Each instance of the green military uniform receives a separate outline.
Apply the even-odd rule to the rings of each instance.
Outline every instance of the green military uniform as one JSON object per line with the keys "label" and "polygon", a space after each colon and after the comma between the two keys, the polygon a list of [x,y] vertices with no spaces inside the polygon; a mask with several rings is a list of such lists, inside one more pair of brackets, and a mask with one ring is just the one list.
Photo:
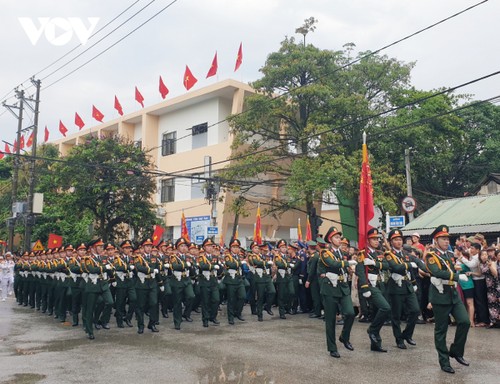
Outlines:
{"label": "green military uniform", "polygon": [[[398,348],[402,349],[406,349],[405,340],[411,345],[416,345],[415,341],[412,339],[416,323],[420,310],[414,286],[415,282],[411,275],[412,263],[419,265],[425,269],[420,260],[408,254],[402,249],[393,249],[385,253],[391,275],[387,288],[390,298],[392,316],[391,320],[393,332]],[[393,241],[397,238],[402,238],[402,234],[400,230],[395,229],[390,231],[388,237],[389,241]],[[404,331],[401,331],[401,316],[403,312],[403,307],[405,307],[407,318],[407,324]]]}
{"label": "green military uniform", "polygon": [[257,296],[256,307],[256,312],[258,317],[258,321],[263,321],[263,315],[264,301],[265,301],[268,314],[272,315],[271,306],[274,301],[276,291],[272,279],[271,271],[272,261],[268,262],[262,258],[262,256],[258,253],[253,253],[248,257],[249,265],[254,268],[255,272],[253,277]]}
{"label": "green military uniform", "polygon": [[301,261],[296,252],[300,251],[295,245],[291,245],[295,251],[293,252],[289,261],[289,266],[291,270],[291,276],[293,288],[293,292],[291,295],[291,314],[293,315],[297,314],[298,310],[299,302],[299,288],[301,284],[300,280],[302,279],[300,274],[301,270],[300,265],[301,267]]}
{"label": "green military uniform", "polygon": [[[206,255],[200,255],[198,258],[198,265],[200,273],[199,277],[200,299],[203,326],[208,328],[208,322],[210,321],[217,325],[219,324],[217,317],[220,298],[217,278],[215,274],[220,267],[217,263],[214,262],[212,255],[208,254]],[[214,245],[212,239],[209,238],[204,240],[203,247],[210,245]]]}
{"label": "green military uniform", "polygon": [[[390,318],[391,309],[389,304],[383,295],[381,288],[383,284],[380,271],[389,270],[389,264],[384,258],[382,253],[367,246],[367,249],[361,251],[358,257],[358,263],[355,268],[355,272],[358,279],[358,287],[359,291],[364,297],[368,299],[373,313],[373,319],[368,329],[368,332],[371,343],[371,351],[387,352],[381,345],[380,331],[386,320]],[[367,234],[368,239],[373,238],[378,238],[379,233],[377,229],[370,229]]]}
{"label": "green military uniform", "polygon": [[115,256],[113,261],[113,265],[115,274],[115,316],[118,328],[124,328],[124,322],[126,319],[126,304],[127,294],[129,286],[128,269],[128,264],[119,256]]}
{"label": "green military uniform", "polygon": [[[246,295],[245,286],[241,270],[241,263],[239,259],[239,255],[231,252],[225,255],[224,259],[226,272],[225,271],[225,276],[223,281],[226,288],[227,298],[227,315],[229,324],[233,325],[235,317],[242,321],[243,321],[242,312]],[[239,239],[235,239],[230,242],[230,247],[234,249],[241,246]]]}
{"label": "green military uniform", "polygon": [[[438,353],[439,363],[443,371],[450,373],[455,373],[450,364],[449,358],[453,357],[462,365],[470,365],[463,358],[468,332],[470,328],[470,323],[466,309],[456,289],[457,283],[461,277],[455,269],[453,261],[453,253],[449,251],[444,251],[441,247],[428,252],[425,257],[426,266],[431,275],[431,284],[429,296],[433,309],[435,321],[435,346]],[[446,338],[448,327],[449,315],[451,314],[454,318],[457,326],[453,343],[448,350],[446,342]],[[438,241],[440,237],[446,238],[449,237],[449,231],[447,226],[441,225],[433,232],[432,237]]]}
{"label": "green military uniform", "polygon": [[[339,341],[342,342],[347,349],[354,350],[349,340],[351,331],[355,315],[351,297],[351,292],[347,280],[347,272],[346,268],[350,265],[350,262],[343,260],[343,257],[339,249],[332,248],[332,251],[325,249],[321,250],[318,265],[318,271],[320,286],[320,292],[324,308],[325,316],[325,323],[327,343],[327,348],[331,356],[337,358],[341,356],[338,353],[335,338],[336,314],[340,311],[344,318],[344,324]],[[331,227],[324,238],[329,241],[331,237],[342,234],[335,227]]]}
{"label": "green military uniform", "polygon": [[[70,276],[69,283],[71,291],[71,298],[72,326],[77,327],[79,324],[79,314],[82,309],[82,295],[83,291],[82,286],[82,273],[83,273],[81,264],[82,260],[77,256],[72,256],[68,261],[68,267]],[[80,250],[86,250],[85,244],[80,244],[77,248],[77,252]]]}
{"label": "green military uniform", "polygon": [[[292,298],[294,294],[294,289],[291,274],[291,268],[288,259],[288,255],[280,251],[275,254],[274,263],[277,269],[276,281],[278,297],[277,297],[280,319],[286,319],[285,313],[290,313]],[[276,244],[277,248],[288,246],[285,240],[281,240]]]}
{"label": "green military uniform", "polygon": [[[319,252],[316,251],[309,255],[307,262],[307,278],[306,285],[309,287],[313,304],[313,313],[309,316],[316,319],[321,317],[322,304],[320,292],[319,278],[318,276],[317,269],[319,257]],[[316,248],[317,244],[315,241],[309,241],[307,244],[309,249]]]}

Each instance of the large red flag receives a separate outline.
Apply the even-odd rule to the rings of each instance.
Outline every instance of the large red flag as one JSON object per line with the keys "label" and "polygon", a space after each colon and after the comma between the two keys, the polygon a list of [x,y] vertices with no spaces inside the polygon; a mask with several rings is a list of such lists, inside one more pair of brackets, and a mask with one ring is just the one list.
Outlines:
{"label": "large red flag", "polygon": [[15,139],[12,147],[13,151],[13,153],[17,153],[18,146],[17,139]]}
{"label": "large red flag", "polygon": [[159,82],[159,91],[163,99],[165,99],[169,92],[169,90],[166,85],[165,85],[161,76],[160,75]]}
{"label": "large red flag", "polygon": [[48,126],[45,126],[44,135],[44,142],[47,142],[49,139],[49,131],[47,127]]}
{"label": "large red flag", "polygon": [[210,68],[206,76],[206,78],[212,77],[213,76],[217,74],[218,66],[217,56],[217,52],[216,52],[214,57]]}
{"label": "large red flag", "polygon": [[21,135],[19,145],[19,149],[22,150],[24,149],[25,144],[24,135]]}
{"label": "large red flag", "polygon": [[62,122],[60,119],[59,126],[59,130],[64,137],[66,137],[66,132],[67,134],[68,130]]}
{"label": "large red flag", "polygon": [[254,232],[254,236],[253,241],[257,242],[258,245],[262,244],[262,235],[261,220],[260,203],[258,203],[256,218],[256,222]]}
{"label": "large red flag", "polygon": [[115,96],[114,103],[114,107],[121,116],[123,116],[123,110],[121,105],[116,95]]}
{"label": "large red flag", "polygon": [[61,247],[63,242],[63,237],[55,234],[50,233],[48,239],[48,244],[47,248],[50,249]]}
{"label": "large red flag", "polygon": [[240,44],[236,60],[235,67],[234,71],[236,72],[240,67],[242,63],[243,58],[242,47],[242,43],[240,43]]}
{"label": "large red flag", "polygon": [[298,241],[302,241],[302,232],[301,227],[300,218],[298,218],[298,226],[297,233]]}
{"label": "large red flag", "polygon": [[93,104],[92,109],[92,117],[96,120],[100,122],[102,122],[104,116]]}
{"label": "large red flag", "polygon": [[33,138],[34,132],[32,131],[26,143],[26,147],[31,147],[33,143]]}
{"label": "large red flag", "polygon": [[186,66],[183,83],[187,91],[188,90],[189,90],[196,84],[197,80],[192,73],[187,65]]}
{"label": "large red flag", "polygon": [[152,237],[153,245],[156,246],[161,242],[163,233],[164,233],[164,228],[163,228],[159,225],[155,225],[154,228],[154,232]]}
{"label": "large red flag", "polygon": [[5,144],[5,148],[4,153],[7,154],[11,154],[11,151],[9,146],[6,142]]}
{"label": "large red flag", "polygon": [[76,111],[75,113],[75,126],[76,124],[79,128],[80,131],[85,125],[85,124],[82,119]]}
{"label": "large red flag", "polygon": [[366,249],[367,232],[373,227],[368,223],[373,219],[374,215],[373,190],[371,173],[368,156],[368,152],[366,142],[366,133],[363,133],[363,140],[362,151],[363,157],[360,181],[359,204],[358,238],[358,249]]}
{"label": "large red flag", "polygon": [[306,229],[306,236],[305,241],[311,241],[312,239],[312,231],[310,223],[309,216],[307,216]]}
{"label": "large red flag", "polygon": [[135,89],[135,99],[144,109],[144,98],[136,86]]}
{"label": "large red flag", "polygon": [[4,158],[4,152],[0,152],[0,160]]}
{"label": "large red flag", "polygon": [[185,239],[186,241],[190,242],[190,238],[187,226],[186,219],[184,215],[184,211],[182,211],[181,224],[181,237]]}

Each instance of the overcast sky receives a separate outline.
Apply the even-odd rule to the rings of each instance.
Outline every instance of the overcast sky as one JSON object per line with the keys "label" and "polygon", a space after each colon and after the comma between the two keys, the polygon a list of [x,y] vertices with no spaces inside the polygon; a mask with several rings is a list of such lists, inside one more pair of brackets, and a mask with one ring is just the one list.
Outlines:
{"label": "overcast sky", "polygon": [[[307,35],[307,41],[322,49],[340,50],[345,43],[355,43],[359,51],[375,50],[479,2],[478,0],[271,0],[157,0],[115,32],[93,47],[96,42],[152,0],[36,0],[12,1],[1,0],[1,27],[0,100],[12,104],[16,102],[12,90],[23,81],[28,93],[34,92],[27,81],[33,75],[42,80],[40,131],[47,125],[51,133],[50,140],[59,138],[58,123],[61,118],[71,134],[79,130],[74,124],[74,115],[77,111],[88,127],[98,124],[91,117],[91,107],[94,103],[105,115],[104,122],[118,117],[113,107],[114,95],[119,97],[125,113],[135,111],[142,107],[134,100],[134,86],[142,92],[147,106],[160,102],[158,79],[161,74],[170,91],[169,98],[184,94],[183,75],[186,63],[199,81],[192,90],[229,78],[249,83],[257,79],[268,54],[277,50],[285,36],[293,36],[296,28],[302,25],[305,19],[313,16],[319,21],[315,32]],[[463,14],[384,51],[389,56],[405,62],[417,62],[412,74],[413,85],[426,90],[455,86],[500,70],[498,28],[499,0],[491,0]],[[96,25],[94,33],[131,6],[129,10],[87,42],[49,69],[42,70],[79,44],[78,34],[51,27],[55,24],[89,27],[92,16]],[[485,99],[500,94],[500,75],[462,89],[460,93],[474,94],[473,99]],[[17,120],[0,105],[0,140],[14,142]],[[172,2],[161,14],[100,56],[65,79],[51,84],[111,45]],[[205,78],[216,50],[218,54],[218,78]],[[238,72],[233,71],[240,41],[243,45],[243,62]],[[49,76],[51,72],[87,48],[91,48],[64,68]],[[47,27],[41,30],[39,18],[46,18]],[[30,125],[32,116],[29,112],[23,126]],[[29,38],[35,39],[38,30],[41,34],[34,45]],[[39,140],[43,140],[43,132],[39,132]],[[23,27],[19,18],[25,18]]]}

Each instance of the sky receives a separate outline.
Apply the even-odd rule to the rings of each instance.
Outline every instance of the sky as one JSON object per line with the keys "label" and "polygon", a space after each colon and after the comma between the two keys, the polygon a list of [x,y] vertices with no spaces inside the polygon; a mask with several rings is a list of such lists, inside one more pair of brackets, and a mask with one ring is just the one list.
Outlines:
{"label": "sky", "polygon": [[[170,91],[168,99],[188,93],[183,86],[183,75],[187,64],[198,81],[191,91],[229,78],[248,83],[261,77],[260,69],[270,53],[277,51],[286,35],[302,39],[295,31],[309,16],[317,19],[316,31],[307,35],[307,42],[321,49],[339,50],[347,43],[355,43],[357,51],[376,50],[480,2],[482,0],[342,0],[58,0],[0,0],[1,51],[0,72],[0,102],[15,105],[14,88],[25,89],[28,96],[35,92],[29,80],[33,76],[42,81],[38,140],[43,142],[43,130],[46,125],[50,132],[50,141],[61,137],[58,128],[59,120],[63,121],[70,134],[79,131],[74,122],[76,111],[89,128],[98,124],[90,115],[93,104],[104,114],[104,122],[119,117],[113,106],[115,94],[120,101],[125,113],[138,111],[141,107],[134,99],[135,86],[142,93],[146,107],[163,101],[157,89],[160,74]],[[415,62],[411,83],[418,89],[428,90],[456,86],[500,70],[500,40],[498,34],[499,0],[489,0],[471,10],[381,52],[406,63]],[[500,74],[461,89],[459,93],[465,93],[478,100],[500,95]],[[0,104],[0,139],[13,144],[17,128],[17,119]],[[205,78],[216,51],[218,56],[218,76]],[[244,60],[236,73],[234,67],[240,42]],[[23,128],[32,125],[33,114],[27,110]],[[81,45],[93,24],[95,35]],[[66,75],[89,60],[88,64],[61,80]],[[159,12],[158,16],[140,27],[148,19]],[[145,6],[143,11],[131,17]],[[0,151],[5,145],[0,142]]]}

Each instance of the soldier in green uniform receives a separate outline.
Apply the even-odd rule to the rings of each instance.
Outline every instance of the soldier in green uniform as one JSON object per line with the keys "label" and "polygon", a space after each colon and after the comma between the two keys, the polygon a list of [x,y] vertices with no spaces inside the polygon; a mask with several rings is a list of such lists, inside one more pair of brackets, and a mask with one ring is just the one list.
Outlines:
{"label": "soldier in green uniform", "polygon": [[291,270],[289,258],[287,251],[287,244],[285,240],[279,240],[277,244],[278,251],[275,255],[274,259],[274,263],[277,269],[276,280],[278,295],[278,304],[280,319],[286,319],[285,313],[290,313],[292,297],[294,293],[293,282],[291,276]]}
{"label": "soldier in green uniform", "polygon": [[82,263],[86,253],[86,246],[83,242],[82,244],[78,245],[76,249],[76,254],[72,255],[68,262],[68,266],[70,275],[71,301],[71,308],[73,320],[72,326],[77,327],[79,324],[79,314],[81,310],[82,302],[82,279],[83,281],[82,274]]}
{"label": "soldier in green uniform", "polygon": [[382,253],[379,249],[379,231],[375,228],[371,228],[367,234],[368,244],[366,250],[361,250],[358,256],[358,263],[355,268],[355,272],[358,278],[359,290],[363,296],[368,300],[373,314],[373,319],[368,329],[368,333],[371,344],[371,350],[378,352],[388,352],[381,345],[382,340],[380,336],[380,331],[386,320],[390,318],[391,310],[389,304],[383,295],[381,289],[383,282],[380,275],[381,271],[389,269],[389,266]]}
{"label": "soldier in green uniform", "polygon": [[209,321],[216,325],[220,324],[217,318],[219,301],[220,301],[218,282],[215,272],[221,267],[218,264],[214,262],[212,257],[214,244],[212,238],[208,238],[203,241],[202,246],[206,253],[198,256],[198,265],[200,273],[199,278],[200,300],[202,316],[202,322],[204,327],[208,327]]}
{"label": "soldier in green uniform", "polygon": [[268,314],[272,316],[274,315],[271,309],[271,306],[274,301],[276,291],[272,280],[271,269],[273,262],[271,261],[267,261],[262,257],[261,248],[257,242],[252,242],[250,246],[252,253],[248,258],[248,265],[253,267],[255,271],[253,276],[257,296],[256,305],[256,312],[258,317],[258,321],[263,321],[263,315],[264,301],[266,304],[265,309]]}
{"label": "soldier in green uniform", "polygon": [[[113,259],[113,264],[115,276],[115,316],[118,329],[119,328],[124,328],[124,322],[126,318],[126,302],[129,282],[128,273],[128,263],[123,260],[121,255],[117,254]],[[129,241],[121,243],[121,249],[130,248],[131,250],[131,245]]]}
{"label": "soldier in green uniform", "polygon": [[[172,254],[170,258],[170,268],[172,272],[170,280],[170,285],[172,292],[173,306],[174,328],[179,331],[182,320],[182,302],[185,302],[186,307],[189,307],[189,311],[195,296],[193,291],[192,282],[188,274],[190,266],[190,263],[186,261],[186,255],[188,251],[188,242],[182,237],[176,241],[175,246],[179,254]],[[188,322],[194,321],[189,317],[184,319]]]}
{"label": "soldier in green uniform", "polygon": [[128,301],[128,307],[125,318],[123,320],[128,327],[133,327],[131,320],[133,316],[136,312],[137,306],[137,297],[135,288],[134,273],[133,271],[135,267],[134,265],[133,246],[130,240],[124,240],[120,245],[122,252],[121,258],[124,263],[128,266],[127,272],[125,276],[126,289],[126,301]]}
{"label": "soldier in green uniform", "polygon": [[346,267],[358,264],[353,260],[345,261],[339,248],[342,234],[337,228],[331,227],[326,234],[325,239],[331,243],[331,251],[327,249],[323,249],[320,253],[320,257],[318,263],[318,272],[320,284],[320,291],[325,313],[325,324],[328,350],[333,358],[339,358],[340,354],[338,353],[335,338],[336,314],[340,310],[344,318],[344,324],[339,341],[344,344],[345,348],[352,351],[354,349],[350,341],[350,334],[355,315],[351,297],[351,292],[347,280],[347,272]]}
{"label": "soldier in green uniform", "polygon": [[[317,242],[312,240],[307,242],[308,249],[307,250],[309,257],[307,263],[307,279],[305,283],[305,288],[310,290],[311,295],[313,303],[313,310],[309,317],[312,318],[321,318],[322,305],[320,291],[319,280],[317,270],[318,263],[319,257],[319,253],[317,250]],[[321,239],[320,240],[324,243],[325,242]]]}
{"label": "soldier in green uniform", "polygon": [[[401,231],[397,229],[392,229],[388,235],[388,239],[392,248],[384,253],[387,261],[388,261],[391,277],[388,283],[388,290],[390,298],[392,318],[391,319],[394,337],[398,348],[403,349],[407,349],[404,341],[411,345],[415,346],[416,342],[412,339],[418,315],[420,311],[411,273],[412,269],[418,266],[425,270],[425,265],[417,258],[410,255],[403,250],[403,236]],[[403,307],[405,307],[407,315],[407,324],[405,330],[401,332],[401,316],[403,312]]]}
{"label": "soldier in green uniform", "polygon": [[[430,300],[433,309],[435,321],[435,346],[438,353],[439,361],[442,370],[448,373],[455,373],[454,369],[451,367],[449,359],[451,357],[464,366],[469,366],[469,363],[463,358],[468,332],[470,328],[470,323],[466,309],[456,289],[459,279],[466,281],[468,277],[459,273],[453,263],[453,253],[449,251],[449,228],[445,225],[439,225],[431,235],[434,241],[436,247],[428,252],[425,257],[425,263],[431,275],[431,285],[429,295]],[[457,326],[453,343],[448,350],[446,342],[446,338],[448,327],[449,315],[451,314],[454,318]]]}
{"label": "soldier in green uniform", "polygon": [[290,314],[294,315],[298,313],[299,299],[299,291],[301,276],[300,277],[301,267],[301,261],[297,254],[301,248],[297,244],[293,243],[289,245],[289,252],[290,256],[289,265],[291,272],[291,276],[293,288],[293,292],[291,295],[291,309]]}
{"label": "soldier in green uniform", "polygon": [[227,296],[227,309],[228,323],[233,326],[235,317],[241,321],[246,321],[242,316],[242,311],[246,294],[245,286],[243,281],[244,277],[242,277],[240,256],[239,256],[241,244],[240,239],[233,239],[230,243],[230,252],[226,254],[224,258],[226,271],[225,277],[223,282],[226,288]]}

